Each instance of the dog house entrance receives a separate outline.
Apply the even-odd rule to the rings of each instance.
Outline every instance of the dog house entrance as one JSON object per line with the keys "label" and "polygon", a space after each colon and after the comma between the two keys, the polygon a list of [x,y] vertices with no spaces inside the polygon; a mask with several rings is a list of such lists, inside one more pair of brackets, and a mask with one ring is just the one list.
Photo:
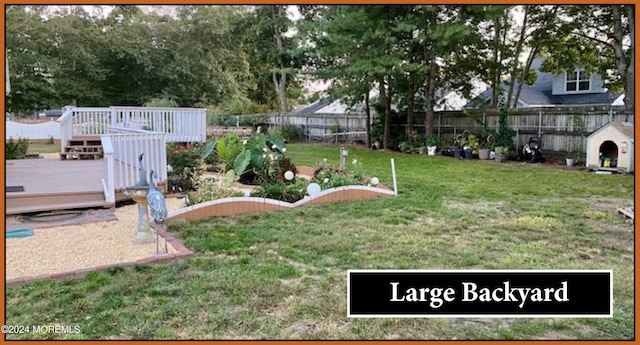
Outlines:
{"label": "dog house entrance", "polygon": [[608,140],[603,142],[600,146],[599,153],[599,167],[603,167],[608,168],[608,167],[615,168],[617,167],[618,159],[618,146],[612,141]]}

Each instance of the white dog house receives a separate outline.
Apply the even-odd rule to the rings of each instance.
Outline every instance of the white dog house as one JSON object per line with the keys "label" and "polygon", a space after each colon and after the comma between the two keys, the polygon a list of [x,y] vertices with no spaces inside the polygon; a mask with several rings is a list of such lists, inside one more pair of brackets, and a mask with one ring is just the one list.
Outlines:
{"label": "white dog house", "polygon": [[634,124],[626,122],[610,122],[594,132],[586,138],[586,166],[592,169],[597,170],[625,172],[629,173],[634,171]]}

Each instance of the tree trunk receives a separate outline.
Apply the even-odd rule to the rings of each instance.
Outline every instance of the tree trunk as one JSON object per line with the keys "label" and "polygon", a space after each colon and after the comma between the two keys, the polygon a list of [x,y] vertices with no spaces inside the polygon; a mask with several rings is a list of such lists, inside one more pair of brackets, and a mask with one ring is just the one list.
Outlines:
{"label": "tree trunk", "polygon": [[434,110],[435,102],[436,78],[436,68],[435,55],[431,62],[428,75],[429,77],[428,86],[427,90],[428,94],[427,100],[428,100],[426,112],[425,135],[427,137],[434,132],[435,112]]}
{"label": "tree trunk", "polygon": [[389,76],[387,88],[387,99],[385,109],[385,115],[384,146],[386,148],[390,146],[391,140],[392,113],[392,109],[391,109],[393,94],[393,90],[391,86],[391,81]]}
{"label": "tree trunk", "polygon": [[524,82],[531,68],[532,63],[535,58],[536,55],[539,48],[539,46],[536,46],[531,50],[528,57],[525,65],[522,70],[521,78],[521,82],[518,85],[515,96],[514,97],[513,103],[513,108],[517,108],[517,103],[519,99]]}
{"label": "tree trunk", "polygon": [[273,71],[273,79],[277,94],[278,94],[281,107],[281,112],[286,113],[288,109],[287,105],[286,84],[287,75],[284,67],[285,67],[281,57],[283,52],[282,34],[279,30],[276,23],[278,22],[276,18],[279,15],[277,6],[272,6],[272,13],[274,17],[274,36],[276,44],[276,47],[278,54],[277,62],[279,71]]}
{"label": "tree trunk", "polygon": [[[517,81],[518,81],[516,77],[518,70],[518,65],[519,57],[521,53],[525,38],[527,26],[529,10],[529,6],[524,6],[524,11],[525,11],[519,38],[516,44],[515,55],[512,67],[511,74],[511,79],[508,92],[507,94],[506,105],[507,108],[517,108],[517,99],[512,103],[511,101],[514,90],[515,85]],[[522,85],[526,77],[525,73],[519,81],[519,84]]]}
{"label": "tree trunk", "polygon": [[384,128],[383,141],[382,146],[386,149],[389,143],[388,143],[387,139],[388,139],[386,130],[388,117],[386,113],[387,95],[385,84],[385,79],[386,78],[382,77],[379,80],[379,102],[380,106],[384,109],[385,119]]}
{"label": "tree trunk", "polygon": [[[435,101],[436,79],[437,76],[436,71],[437,66],[436,61],[437,56],[436,49],[437,41],[432,41],[430,50],[425,50],[425,61],[429,63],[427,75],[425,95],[426,106],[425,123],[425,138],[434,132],[434,116],[435,118],[434,109]],[[437,13],[432,11],[430,18],[430,24],[436,27],[437,23]]]}
{"label": "tree trunk", "polygon": [[391,109],[392,89],[390,85],[390,76],[380,78],[380,100],[381,104],[384,108],[385,119],[384,126],[383,148],[388,149],[390,148],[391,136],[391,128],[392,118]]}
{"label": "tree trunk", "polygon": [[497,108],[498,103],[499,85],[499,79],[498,54],[498,49],[500,33],[500,22],[498,17],[494,21],[494,35],[493,58],[492,62],[493,62],[490,73],[491,73],[491,85],[492,89],[491,106]]}
{"label": "tree trunk", "polygon": [[365,105],[366,123],[365,127],[366,135],[366,144],[367,148],[371,149],[372,146],[370,134],[371,130],[371,125],[370,121],[371,117],[369,100],[369,92],[365,92]]}
{"label": "tree trunk", "polygon": [[406,135],[409,143],[412,145],[414,144],[412,134],[414,130],[414,118],[415,96],[415,71],[409,72],[408,87],[408,96],[407,94],[408,99],[407,120],[407,126]]}

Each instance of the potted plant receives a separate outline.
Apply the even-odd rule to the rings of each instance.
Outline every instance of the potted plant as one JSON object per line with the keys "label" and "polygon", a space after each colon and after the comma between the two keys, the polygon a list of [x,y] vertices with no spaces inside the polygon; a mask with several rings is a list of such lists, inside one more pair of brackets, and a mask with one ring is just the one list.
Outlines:
{"label": "potted plant", "polygon": [[496,162],[501,163],[505,162],[507,160],[508,156],[508,148],[505,146],[497,146],[499,147],[495,147],[495,158]]}
{"label": "potted plant", "polygon": [[474,155],[478,153],[479,145],[478,137],[476,135],[472,134],[468,134],[465,144],[464,148],[465,156],[466,159],[473,159]]}
{"label": "potted plant", "polygon": [[493,138],[490,134],[489,135],[485,137],[485,139],[481,141],[480,146],[478,153],[479,159],[484,160],[489,160],[491,155],[490,154],[493,147]]}
{"label": "potted plant", "polygon": [[410,146],[408,142],[406,141],[401,141],[398,146],[399,150],[403,153],[410,153]]}
{"label": "potted plant", "polygon": [[462,134],[458,134],[460,135],[457,135],[453,142],[453,148],[454,158],[460,159],[462,156],[463,148],[466,142],[466,137]]}
{"label": "potted plant", "polygon": [[428,155],[431,156],[435,156],[437,149],[437,145],[439,144],[439,140],[437,136],[433,133],[427,137],[427,142],[426,140]]}
{"label": "potted plant", "polygon": [[570,167],[580,163],[581,159],[583,159],[584,155],[582,151],[578,150],[576,150],[568,152],[567,156],[565,160],[566,165]]}

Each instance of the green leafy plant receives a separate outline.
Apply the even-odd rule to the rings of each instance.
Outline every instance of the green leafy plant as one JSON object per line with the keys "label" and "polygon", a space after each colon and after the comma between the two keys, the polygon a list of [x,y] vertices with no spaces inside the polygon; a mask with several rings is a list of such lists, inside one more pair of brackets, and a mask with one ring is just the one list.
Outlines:
{"label": "green leafy plant", "polygon": [[300,178],[295,178],[291,182],[283,180],[279,180],[264,182],[251,193],[251,196],[269,198],[289,202],[295,202],[302,199],[306,194],[307,187],[309,182]]}
{"label": "green leafy plant", "polygon": [[243,196],[242,192],[229,188],[220,187],[213,178],[206,178],[202,176],[194,179],[192,182],[196,188],[194,192],[191,192],[186,195],[186,205],[191,206],[196,204],[228,197]]}
{"label": "green leafy plant", "polygon": [[305,137],[305,131],[303,126],[299,126],[292,124],[284,124],[280,129],[280,133],[283,138],[289,142],[293,142],[302,141]]}
{"label": "green leafy plant", "polygon": [[489,127],[486,122],[481,120],[479,117],[469,113],[465,108],[462,113],[471,118],[476,122],[481,125],[485,137],[489,137],[493,138],[491,145],[495,147],[505,147],[509,150],[515,149],[515,145],[512,138],[516,135],[516,132],[508,126],[508,108],[503,107],[499,110],[498,129],[497,131]]}
{"label": "green leafy plant", "polygon": [[224,138],[218,141],[215,148],[218,156],[222,162],[225,172],[234,169],[235,161],[237,157],[243,150],[243,143],[241,139],[237,134],[233,132],[229,132]]}
{"label": "green leafy plant", "polygon": [[402,152],[404,153],[405,152],[408,150],[409,150],[410,146],[408,142],[406,141],[401,141],[398,145],[398,149]]}
{"label": "green leafy plant", "polygon": [[363,185],[366,179],[366,173],[360,162],[356,159],[353,158],[350,171],[345,170],[341,170],[329,164],[325,160],[315,166],[311,182],[318,183],[321,187],[322,190],[343,186],[352,185]]}
{"label": "green leafy plant", "polygon": [[19,138],[17,142],[15,142],[11,136],[9,140],[5,146],[5,159],[25,159],[28,151],[29,143],[28,139],[24,138]]}
{"label": "green leafy plant", "polygon": [[195,190],[194,181],[204,174],[206,170],[206,160],[212,153],[217,143],[214,139],[204,146],[198,143],[188,143],[184,145],[171,143],[167,145],[167,158],[169,177],[173,185],[173,189],[181,189],[184,191]]}
{"label": "green leafy plant", "polygon": [[439,144],[439,140],[437,135],[433,133],[427,137],[427,138],[426,142],[427,146],[431,146],[431,147],[440,145]]}

